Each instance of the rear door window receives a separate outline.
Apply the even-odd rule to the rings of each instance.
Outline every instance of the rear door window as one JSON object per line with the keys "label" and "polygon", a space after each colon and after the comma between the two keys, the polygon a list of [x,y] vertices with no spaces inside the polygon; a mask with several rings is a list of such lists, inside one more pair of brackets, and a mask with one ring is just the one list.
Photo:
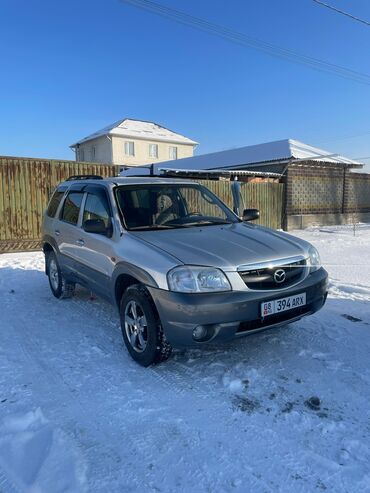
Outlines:
{"label": "rear door window", "polygon": [[64,203],[61,218],[64,221],[77,226],[79,215],[80,209],[83,197],[83,192],[70,192],[67,196]]}
{"label": "rear door window", "polygon": [[64,194],[64,191],[60,191],[56,190],[52,196],[51,201],[50,199],[49,205],[47,209],[47,216],[54,218],[56,213]]}

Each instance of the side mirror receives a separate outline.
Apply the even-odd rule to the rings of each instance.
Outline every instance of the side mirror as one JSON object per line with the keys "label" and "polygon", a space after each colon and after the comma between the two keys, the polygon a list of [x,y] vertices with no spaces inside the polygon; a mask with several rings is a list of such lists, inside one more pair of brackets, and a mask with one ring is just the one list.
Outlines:
{"label": "side mirror", "polygon": [[106,235],[107,237],[108,233],[108,230],[105,225],[104,221],[100,219],[88,219],[90,220],[86,220],[83,224],[83,228],[86,232],[91,233]]}
{"label": "side mirror", "polygon": [[258,219],[260,217],[260,213],[258,209],[246,209],[243,211],[243,215],[242,220],[245,221],[250,221]]}

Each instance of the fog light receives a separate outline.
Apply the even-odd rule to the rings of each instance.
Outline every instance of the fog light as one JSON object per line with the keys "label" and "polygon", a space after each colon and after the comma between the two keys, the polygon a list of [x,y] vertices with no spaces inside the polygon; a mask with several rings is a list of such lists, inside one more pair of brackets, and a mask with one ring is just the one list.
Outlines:
{"label": "fog light", "polygon": [[207,337],[207,328],[203,326],[197,326],[193,331],[193,339],[199,341]]}

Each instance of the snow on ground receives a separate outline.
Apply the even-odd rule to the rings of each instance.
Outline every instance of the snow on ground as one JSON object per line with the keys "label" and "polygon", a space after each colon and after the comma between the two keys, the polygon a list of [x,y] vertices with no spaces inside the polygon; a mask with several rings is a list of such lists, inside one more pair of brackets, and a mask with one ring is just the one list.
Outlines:
{"label": "snow on ground", "polygon": [[323,310],[289,326],[260,333],[211,350],[190,350],[178,353],[167,363],[148,369],[141,368],[130,359],[124,347],[115,308],[100,300],[92,300],[82,288],[73,299],[58,301],[51,295],[43,268],[43,256],[39,253],[4,254],[0,259],[0,493],[119,492],[321,492],[370,492],[370,225],[360,225],[355,238],[350,227],[315,228],[295,233],[316,245],[331,276],[329,299]]}

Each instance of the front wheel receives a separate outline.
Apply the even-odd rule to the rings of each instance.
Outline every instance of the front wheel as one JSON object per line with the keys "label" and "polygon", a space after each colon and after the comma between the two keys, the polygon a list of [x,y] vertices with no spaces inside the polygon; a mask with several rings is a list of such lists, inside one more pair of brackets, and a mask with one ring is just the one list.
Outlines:
{"label": "front wheel", "polygon": [[55,252],[49,252],[46,257],[47,269],[47,273],[51,290],[53,294],[56,298],[68,298],[73,296],[75,289],[75,284],[68,282],[62,274]]}
{"label": "front wheel", "polygon": [[122,296],[120,307],[120,316],[123,338],[127,348],[131,356],[136,362],[145,367],[164,361],[169,358],[172,349],[166,340],[163,331],[157,311],[148,291],[143,285],[138,284],[129,287]]}

